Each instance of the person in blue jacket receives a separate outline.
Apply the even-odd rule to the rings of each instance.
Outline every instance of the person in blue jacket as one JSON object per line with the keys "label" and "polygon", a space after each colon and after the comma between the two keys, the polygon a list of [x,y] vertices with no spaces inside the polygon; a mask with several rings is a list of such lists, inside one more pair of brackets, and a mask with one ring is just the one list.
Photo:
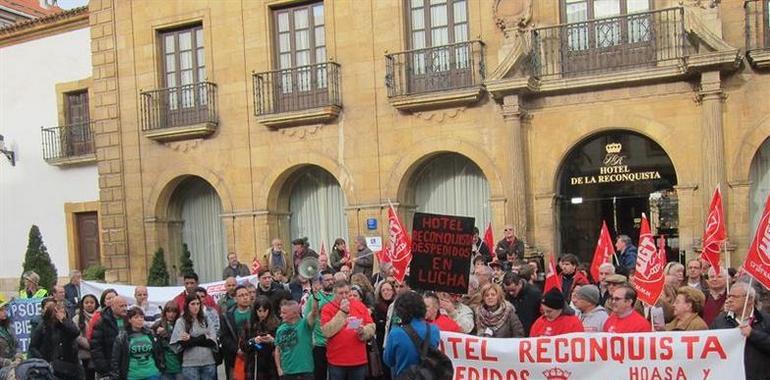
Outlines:
{"label": "person in blue jacket", "polygon": [[383,354],[383,361],[391,370],[393,377],[396,378],[410,367],[420,363],[420,357],[419,348],[414,343],[403,327],[408,324],[415,330],[422,341],[427,334],[427,328],[431,328],[430,337],[430,345],[437,348],[440,340],[440,333],[437,327],[426,322],[424,318],[426,313],[426,307],[422,297],[415,292],[409,291],[399,296],[394,302],[394,311],[401,320],[401,325],[393,328],[389,332]]}

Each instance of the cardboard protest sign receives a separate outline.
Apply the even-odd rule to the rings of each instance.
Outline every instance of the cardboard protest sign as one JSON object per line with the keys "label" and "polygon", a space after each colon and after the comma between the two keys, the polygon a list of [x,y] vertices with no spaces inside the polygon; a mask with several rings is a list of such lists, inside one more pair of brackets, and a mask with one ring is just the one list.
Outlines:
{"label": "cardboard protest sign", "polygon": [[412,242],[412,260],[410,266],[409,284],[413,289],[441,291],[457,294],[466,294],[468,290],[472,251],[474,218],[466,217],[420,213],[415,213],[413,221]]}
{"label": "cardboard protest sign", "polygon": [[19,343],[20,350],[24,353],[28,352],[32,329],[31,322],[33,318],[41,315],[41,304],[42,298],[33,298],[29,299],[14,299],[9,302],[7,309],[12,322],[11,327]]}

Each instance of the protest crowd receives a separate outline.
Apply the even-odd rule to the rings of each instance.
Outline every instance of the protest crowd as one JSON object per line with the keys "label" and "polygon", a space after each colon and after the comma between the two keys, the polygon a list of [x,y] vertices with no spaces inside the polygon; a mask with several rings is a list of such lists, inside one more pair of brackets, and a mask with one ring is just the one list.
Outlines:
{"label": "protest crowd", "polygon": [[[138,285],[130,296],[108,288],[98,296],[82,293],[80,272],[73,272],[69,284],[55,287],[51,294],[37,286],[39,278],[34,272],[24,274],[25,284],[19,298],[42,298],[42,313],[34,322],[27,357],[46,360],[57,379],[216,379],[221,365],[228,379],[260,379],[345,380],[417,378],[424,342],[436,349],[442,331],[498,338],[542,337],[573,333],[633,334],[654,331],[684,331],[738,328],[747,339],[744,362],[747,379],[767,379],[770,371],[770,302],[758,286],[751,286],[733,268],[716,268],[699,259],[666,264],[664,293],[653,307],[643,307],[632,282],[637,260],[637,249],[627,235],[619,235],[614,243],[613,261],[601,263],[596,274],[573,254],[558,255],[553,273],[540,260],[525,260],[524,245],[511,226],[505,226],[504,238],[492,246],[480,238],[478,229],[473,229],[472,264],[467,295],[411,289],[408,275],[399,281],[392,263],[380,263],[378,273],[373,273],[375,257],[360,236],[349,251],[344,239],[337,239],[328,254],[310,249],[305,239],[293,240],[293,249],[287,252],[276,238],[261,258],[267,265],[257,269],[257,283],[238,281],[252,272],[231,253],[223,275],[226,291],[217,303],[200,284],[196,273],[184,274],[184,290],[160,309],[148,306],[148,288]],[[0,366],[6,372],[23,361],[7,311],[8,299],[0,302]],[[303,276],[307,271],[302,264],[309,258],[317,259],[312,278]],[[432,368],[439,373],[447,368]]]}

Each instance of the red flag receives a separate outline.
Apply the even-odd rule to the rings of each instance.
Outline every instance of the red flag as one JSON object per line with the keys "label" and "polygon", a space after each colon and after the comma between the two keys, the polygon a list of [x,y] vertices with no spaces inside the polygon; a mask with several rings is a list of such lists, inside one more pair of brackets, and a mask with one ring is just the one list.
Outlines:
{"label": "red flag", "polygon": [[721,245],[726,239],[726,232],[722,202],[721,190],[717,186],[712,198],[702,240],[702,247],[701,258],[709,262],[718,276],[720,270],[720,259]]}
{"label": "red flag", "polygon": [[407,269],[412,258],[411,247],[411,239],[407,233],[402,223],[399,219],[393,206],[391,205],[388,211],[389,229],[389,241],[383,250],[377,253],[377,257],[382,262],[388,262],[392,263],[395,271],[395,277],[399,282],[403,282],[406,275]]}
{"label": "red flag", "polygon": [[483,240],[483,244],[485,244],[490,253],[493,257],[496,257],[495,251],[494,246],[495,248],[492,229],[491,222],[490,222],[487,227],[484,234]]}
{"label": "red flag", "polygon": [[319,251],[319,256],[321,255],[325,255],[327,254],[326,252],[325,243],[322,239],[321,244]]}
{"label": "red flag", "polygon": [[664,268],[666,264],[665,254],[658,250],[650,230],[649,223],[645,214],[643,212],[642,217],[638,253],[635,270],[633,278],[634,286],[638,294],[638,299],[648,305],[655,305],[657,302],[663,290],[665,282]]}
{"label": "red flag", "polygon": [[590,273],[594,281],[598,281],[599,275],[599,267],[605,263],[611,263],[614,252],[614,245],[607,227],[606,222],[603,221],[598,241],[590,269]]}
{"label": "red flag", "polygon": [[252,275],[257,274],[259,270],[261,267],[261,265],[256,255],[253,259],[251,266],[250,271]]}
{"label": "red flag", "polygon": [[543,294],[547,293],[551,288],[556,288],[560,291],[564,291],[562,289],[561,283],[557,274],[556,267],[554,260],[554,256],[550,254],[548,266],[545,279],[544,289]]}
{"label": "red flag", "polygon": [[770,194],[766,201],[765,207],[758,226],[753,240],[742,268],[766,288],[770,289]]}

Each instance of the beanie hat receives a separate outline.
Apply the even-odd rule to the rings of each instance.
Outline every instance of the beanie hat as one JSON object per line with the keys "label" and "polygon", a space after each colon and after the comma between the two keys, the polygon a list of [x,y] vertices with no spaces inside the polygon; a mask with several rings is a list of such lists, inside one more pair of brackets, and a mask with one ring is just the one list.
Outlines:
{"label": "beanie hat", "polygon": [[545,294],[542,300],[542,304],[552,309],[563,309],[565,305],[565,300],[563,294],[557,288],[553,288]]}
{"label": "beanie hat", "polygon": [[598,305],[600,298],[600,294],[599,290],[596,286],[592,285],[586,285],[580,287],[577,291],[577,296],[586,301],[594,305]]}

